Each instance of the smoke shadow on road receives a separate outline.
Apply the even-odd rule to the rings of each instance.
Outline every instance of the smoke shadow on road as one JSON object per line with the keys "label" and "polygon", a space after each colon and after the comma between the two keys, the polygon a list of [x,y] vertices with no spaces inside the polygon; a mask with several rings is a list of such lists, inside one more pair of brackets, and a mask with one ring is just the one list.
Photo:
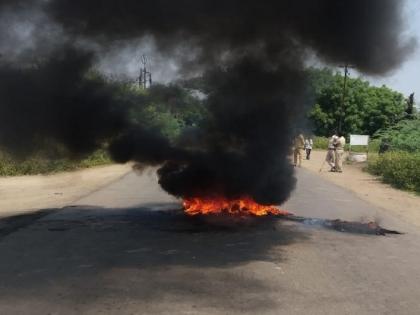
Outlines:
{"label": "smoke shadow on road", "polygon": [[[47,216],[3,238],[0,242],[0,250],[3,257],[0,261],[0,303],[7,308],[8,301],[30,297],[37,300],[37,304],[52,303],[52,296],[63,304],[86,305],[101,301],[101,305],[118,297],[130,298],[149,305],[151,312],[159,312],[155,308],[163,295],[176,304],[181,301],[203,307],[211,307],[226,311],[252,310],[259,313],[273,306],[274,301],[272,283],[269,275],[285,258],[284,247],[307,239],[308,235],[291,223],[283,222],[271,217],[258,219],[246,218],[237,219],[215,218],[208,219],[187,217],[172,204],[151,204],[150,205],[127,209],[109,209],[86,207],[67,208]],[[265,272],[252,264],[264,264],[264,268],[269,268],[267,280]],[[174,207],[174,211],[162,210],[165,206]],[[19,307],[10,303],[11,307]]]}

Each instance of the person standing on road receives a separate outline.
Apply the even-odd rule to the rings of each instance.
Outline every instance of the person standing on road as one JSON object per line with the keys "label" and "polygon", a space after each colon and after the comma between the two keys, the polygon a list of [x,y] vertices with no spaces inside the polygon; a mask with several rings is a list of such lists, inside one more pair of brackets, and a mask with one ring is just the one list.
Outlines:
{"label": "person standing on road", "polygon": [[294,143],[294,164],[295,168],[297,166],[301,167],[302,163],[302,156],[305,143],[305,142],[304,138],[302,134],[300,134],[295,138]]}
{"label": "person standing on road", "polygon": [[336,138],[335,143],[335,164],[336,172],[342,173],[343,169],[342,167],[343,161],[344,150],[346,142],[346,141],[342,134],[339,134],[339,137]]}
{"label": "person standing on road", "polygon": [[334,134],[329,140],[328,145],[328,149],[326,158],[326,162],[329,164],[331,173],[332,172],[334,172],[336,168],[335,159],[335,144],[336,140],[338,137]]}
{"label": "person standing on road", "polygon": [[304,145],[306,153],[306,160],[310,160],[310,157],[313,146],[313,140],[310,138],[306,139],[305,140],[305,145]]}

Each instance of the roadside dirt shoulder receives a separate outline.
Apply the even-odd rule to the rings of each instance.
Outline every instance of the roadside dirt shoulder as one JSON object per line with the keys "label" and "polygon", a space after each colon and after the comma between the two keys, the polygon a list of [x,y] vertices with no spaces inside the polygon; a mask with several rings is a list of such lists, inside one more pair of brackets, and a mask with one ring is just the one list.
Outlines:
{"label": "roadside dirt shoulder", "polygon": [[325,151],[312,151],[311,160],[303,160],[302,167],[309,170],[330,181],[355,193],[360,198],[369,202],[374,205],[383,209],[393,215],[405,221],[420,227],[420,196],[407,192],[399,190],[381,182],[380,179],[363,171],[362,169],[363,165],[358,164],[350,165],[344,165],[344,173],[331,173],[326,163],[320,173],[321,166],[326,155]]}
{"label": "roadside dirt shoulder", "polygon": [[21,176],[15,177],[0,177],[0,217],[15,214],[46,208],[64,207],[96,190],[101,188],[118,179],[125,175],[132,169],[132,165],[127,164],[125,165],[113,165],[98,167],[72,172],[68,172],[51,175]]}

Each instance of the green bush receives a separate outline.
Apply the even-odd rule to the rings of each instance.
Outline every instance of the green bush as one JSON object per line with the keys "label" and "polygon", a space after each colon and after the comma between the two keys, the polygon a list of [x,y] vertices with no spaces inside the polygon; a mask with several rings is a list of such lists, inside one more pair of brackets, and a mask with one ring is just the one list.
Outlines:
{"label": "green bush", "polygon": [[47,174],[74,170],[109,164],[112,163],[110,158],[106,151],[98,150],[85,158],[80,160],[74,160],[65,158],[55,159],[50,159],[40,156],[22,160],[17,160],[4,153],[0,153],[0,176],[13,176],[26,175]]}
{"label": "green bush", "polygon": [[420,192],[420,153],[410,153],[408,152],[400,151],[398,152],[388,152],[382,155],[375,156],[371,156],[368,165],[368,171],[374,174],[382,177],[383,181],[392,185],[395,187],[413,191]]}
{"label": "green bush", "polygon": [[327,150],[328,148],[328,142],[329,142],[328,138],[324,137],[320,137],[316,136],[314,139],[313,149],[318,149]]}
{"label": "green bush", "polygon": [[416,119],[412,120],[404,120],[393,126],[387,129],[377,132],[375,135],[379,142],[382,139],[386,140],[389,144],[391,150],[397,151],[420,152],[420,119]]}
{"label": "green bush", "polygon": [[369,152],[371,153],[375,153],[379,152],[380,142],[380,140],[378,139],[372,139],[371,141],[370,139],[369,146]]}

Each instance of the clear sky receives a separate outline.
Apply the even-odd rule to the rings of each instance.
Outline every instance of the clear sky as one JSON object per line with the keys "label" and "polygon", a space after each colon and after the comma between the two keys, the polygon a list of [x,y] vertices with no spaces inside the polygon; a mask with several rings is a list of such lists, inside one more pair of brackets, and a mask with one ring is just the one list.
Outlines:
{"label": "clear sky", "polygon": [[406,9],[405,18],[408,27],[407,32],[408,34],[417,38],[418,42],[418,46],[416,50],[402,66],[402,67],[387,77],[381,78],[366,78],[374,84],[379,85],[386,84],[386,85],[403,93],[407,96],[413,92],[416,94],[416,102],[420,105],[420,0],[408,0]]}

